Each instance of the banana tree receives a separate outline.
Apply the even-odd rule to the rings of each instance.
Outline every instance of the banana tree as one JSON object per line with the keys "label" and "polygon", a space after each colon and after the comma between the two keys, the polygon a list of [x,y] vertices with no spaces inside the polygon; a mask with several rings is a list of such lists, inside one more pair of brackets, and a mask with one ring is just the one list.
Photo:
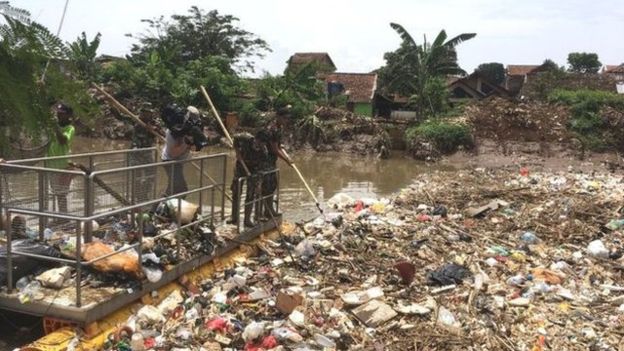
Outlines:
{"label": "banana tree", "polygon": [[388,69],[387,75],[391,77],[389,85],[393,89],[412,92],[414,101],[419,112],[435,114],[436,112],[427,96],[427,91],[432,79],[438,79],[448,75],[462,75],[466,73],[457,63],[456,45],[475,37],[476,33],[463,33],[448,40],[445,30],[441,30],[432,43],[428,42],[425,36],[422,45],[418,44],[404,27],[399,24],[391,23],[391,27],[397,32],[403,41],[400,51],[400,56]]}

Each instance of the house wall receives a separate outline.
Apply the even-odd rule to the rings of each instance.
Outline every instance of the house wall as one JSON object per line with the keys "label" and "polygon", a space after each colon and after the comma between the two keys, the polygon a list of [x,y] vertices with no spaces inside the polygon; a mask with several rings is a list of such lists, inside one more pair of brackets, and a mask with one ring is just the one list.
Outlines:
{"label": "house wall", "polygon": [[354,106],[353,112],[357,115],[363,115],[372,117],[373,115],[373,108],[371,103],[355,103]]}

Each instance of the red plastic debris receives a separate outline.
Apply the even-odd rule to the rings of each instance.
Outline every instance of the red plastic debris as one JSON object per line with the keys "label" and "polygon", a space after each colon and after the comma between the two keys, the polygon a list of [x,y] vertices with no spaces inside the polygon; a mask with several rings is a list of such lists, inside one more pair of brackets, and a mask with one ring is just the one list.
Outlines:
{"label": "red plastic debris", "polygon": [[416,216],[416,220],[420,222],[427,222],[432,220],[432,219],[429,215],[423,214],[421,213]]}
{"label": "red plastic debris", "polygon": [[408,285],[413,281],[415,273],[415,265],[409,262],[400,262],[394,265],[394,267],[398,270],[402,280],[404,284]]}
{"label": "red plastic debris", "polygon": [[153,337],[149,337],[144,340],[144,347],[147,349],[151,349],[155,347],[156,343],[155,338]]}
{"label": "red plastic debris", "polygon": [[529,176],[529,169],[525,167],[521,167],[520,170],[520,175],[523,176]]}
{"label": "red plastic debris", "polygon": [[270,335],[265,337],[264,337],[262,341],[258,344],[254,343],[250,341],[245,344],[245,346],[244,350],[247,351],[260,351],[269,350],[275,348],[279,345],[277,340],[274,336]]}
{"label": "red plastic debris", "polygon": [[225,319],[221,317],[217,317],[217,318],[210,320],[205,323],[206,328],[210,330],[221,332],[223,332],[227,331],[228,325],[228,321]]}
{"label": "red plastic debris", "polygon": [[356,213],[359,212],[364,209],[364,204],[361,200],[357,200],[355,205],[355,209],[354,210]]}

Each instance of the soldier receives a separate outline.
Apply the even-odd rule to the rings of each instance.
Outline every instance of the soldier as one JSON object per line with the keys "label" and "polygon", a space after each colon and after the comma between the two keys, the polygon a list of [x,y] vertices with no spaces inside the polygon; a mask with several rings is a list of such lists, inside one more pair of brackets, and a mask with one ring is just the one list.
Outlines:
{"label": "soldier", "polygon": [[[244,208],[244,227],[253,227],[255,224],[251,218],[256,197],[259,178],[257,173],[260,165],[260,161],[266,158],[266,149],[264,144],[257,142],[251,133],[236,133],[233,138],[234,146],[236,154],[236,160],[233,180],[231,185],[232,197],[232,211],[231,218],[227,223],[234,224],[238,224],[241,198],[240,193],[245,182],[246,182],[246,192]],[[249,176],[243,165],[243,162],[251,174]]]}
{"label": "soldier", "polygon": [[282,159],[290,166],[292,166],[292,162],[287,154],[283,150],[281,142],[282,126],[290,116],[290,110],[288,105],[287,107],[280,109],[276,112],[276,117],[264,128],[256,134],[256,139],[266,147],[267,151],[267,155],[264,159],[260,167],[262,178],[262,190],[264,217],[269,219],[278,214],[275,207],[276,203],[274,195],[278,185],[278,180],[276,172],[278,158]]}

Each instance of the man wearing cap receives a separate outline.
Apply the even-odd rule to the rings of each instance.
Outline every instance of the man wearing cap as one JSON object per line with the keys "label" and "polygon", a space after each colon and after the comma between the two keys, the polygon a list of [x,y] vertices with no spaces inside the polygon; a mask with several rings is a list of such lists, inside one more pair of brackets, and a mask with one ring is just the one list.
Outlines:
{"label": "man wearing cap", "polygon": [[[71,151],[71,147],[75,133],[75,129],[71,122],[73,115],[73,111],[71,107],[63,103],[57,103],[54,107],[55,118],[57,122],[54,128],[54,134],[48,147],[46,156],[50,157],[67,156]],[[67,193],[68,195],[72,179],[72,174],[54,173],[50,172],[48,175],[52,194],[56,198],[59,212],[64,213],[68,213]],[[68,157],[45,161],[48,168],[63,169],[70,169]]]}
{"label": "man wearing cap", "polygon": [[257,139],[267,147],[267,155],[263,161],[260,170],[264,173],[262,177],[262,197],[265,199],[263,203],[264,216],[269,219],[277,214],[275,206],[274,194],[278,185],[277,173],[273,172],[277,169],[277,161],[279,157],[286,162],[289,166],[292,165],[292,161],[284,151],[281,143],[282,127],[285,122],[290,116],[290,106],[288,106],[277,110],[275,118],[263,129],[256,134]]}

